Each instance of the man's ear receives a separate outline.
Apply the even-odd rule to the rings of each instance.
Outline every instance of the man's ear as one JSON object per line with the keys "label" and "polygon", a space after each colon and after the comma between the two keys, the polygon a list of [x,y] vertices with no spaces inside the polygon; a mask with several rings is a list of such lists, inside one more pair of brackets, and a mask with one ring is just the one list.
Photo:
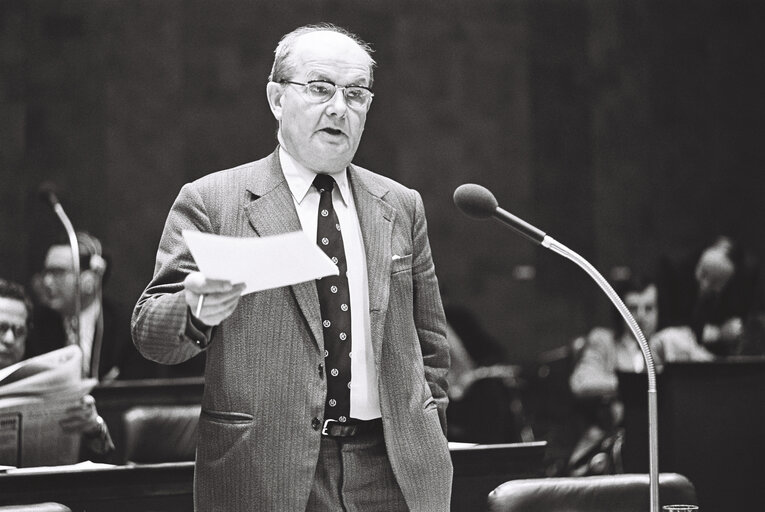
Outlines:
{"label": "man's ear", "polygon": [[273,82],[269,82],[266,86],[267,99],[273,114],[277,121],[281,121],[282,113],[282,101],[285,88],[280,84]]}

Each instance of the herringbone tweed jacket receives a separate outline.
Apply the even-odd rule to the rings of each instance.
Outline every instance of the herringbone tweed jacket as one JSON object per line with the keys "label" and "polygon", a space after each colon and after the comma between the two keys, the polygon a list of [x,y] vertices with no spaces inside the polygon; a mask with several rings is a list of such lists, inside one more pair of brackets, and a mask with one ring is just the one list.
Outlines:
{"label": "herringbone tweed jacket", "polygon": [[[159,246],[153,279],[140,297],[133,314],[132,331],[135,344],[146,358],[169,365],[185,361],[204,350],[208,351],[195,471],[195,508],[199,511],[305,511],[319,454],[320,436],[314,418],[322,418],[326,392],[326,380],[318,369],[323,362],[323,336],[315,281],[244,295],[233,314],[197,343],[187,331],[188,313],[181,286],[186,274],[197,269],[180,234],[184,228],[237,237],[267,236],[302,229],[276,151],[264,159],[208,175],[183,187],[172,207]],[[448,511],[453,470],[445,435],[446,377],[449,361],[443,310],[430,249],[422,200],[417,192],[353,164],[348,171],[367,257],[372,344],[379,377],[379,394],[387,451],[396,477],[411,511]]]}

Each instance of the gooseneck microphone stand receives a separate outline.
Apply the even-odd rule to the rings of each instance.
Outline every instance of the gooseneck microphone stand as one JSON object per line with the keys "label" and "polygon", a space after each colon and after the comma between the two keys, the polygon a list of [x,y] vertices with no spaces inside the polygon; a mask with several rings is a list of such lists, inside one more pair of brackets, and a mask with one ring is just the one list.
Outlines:
{"label": "gooseneck microphone stand", "polygon": [[75,343],[82,349],[80,334],[80,321],[82,305],[81,304],[81,273],[79,251],[79,245],[76,237],[76,233],[71,222],[60,203],[56,203],[52,208],[60,220],[66,231],[72,255],[72,270],[74,274],[74,312],[70,322],[75,335]]}
{"label": "gooseneck microphone stand", "polygon": [[648,378],[648,415],[649,437],[649,476],[650,512],[659,512],[658,430],[658,418],[657,395],[655,366],[650,348],[637,323],[618,295],[606,280],[587,260],[537,228],[499,207],[496,198],[488,189],[476,184],[463,184],[455,190],[454,201],[458,208],[471,218],[484,219],[491,217],[509,227],[529,240],[557,253],[573,262],[584,270],[606,294],[627,324],[638,343],[644,359]]}
{"label": "gooseneck microphone stand", "polygon": [[81,277],[80,268],[79,245],[73,225],[64,210],[55,193],[55,187],[50,183],[44,183],[40,188],[39,193],[42,200],[49,204],[65,229],[68,239],[72,255],[72,270],[74,274],[74,311],[71,323],[71,326],[74,331],[76,345],[82,350],[79,327],[81,311]]}
{"label": "gooseneck microphone stand", "polygon": [[598,271],[586,260],[575,252],[546,235],[541,245],[566,258],[578,265],[591,277],[606,294],[627,324],[640,347],[645,363],[648,379],[649,458],[649,476],[650,508],[651,512],[659,512],[659,482],[658,459],[658,418],[657,395],[655,366],[649,346],[637,323],[618,295]]}

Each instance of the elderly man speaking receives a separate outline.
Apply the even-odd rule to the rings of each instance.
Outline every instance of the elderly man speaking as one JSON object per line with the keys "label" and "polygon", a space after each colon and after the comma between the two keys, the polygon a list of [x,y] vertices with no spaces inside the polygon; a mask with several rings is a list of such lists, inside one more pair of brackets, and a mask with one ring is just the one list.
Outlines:
{"label": "elderly man speaking", "polygon": [[[169,364],[178,363],[206,350],[207,359],[195,475],[195,508],[201,511],[448,511],[453,471],[445,435],[446,375],[449,364],[445,319],[429,244],[422,200],[417,192],[351,163],[358,147],[372,100],[373,62],[368,45],[349,32],[332,25],[304,26],[284,36],[278,45],[265,94],[278,125],[278,148],[267,158],[208,175],[183,187],[170,212],[159,246],[154,276],[135,307],[132,330],[135,344],[147,359]],[[266,236],[303,229],[338,266],[339,275],[241,296],[244,285],[210,279],[198,271],[181,235],[183,228],[236,237]]]}

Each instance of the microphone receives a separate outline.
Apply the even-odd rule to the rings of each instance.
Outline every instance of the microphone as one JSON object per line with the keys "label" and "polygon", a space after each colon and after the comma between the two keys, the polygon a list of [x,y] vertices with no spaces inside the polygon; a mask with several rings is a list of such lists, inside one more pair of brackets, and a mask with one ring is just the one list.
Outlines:
{"label": "microphone", "polygon": [[57,188],[54,183],[50,182],[44,182],[39,186],[38,191],[38,195],[41,200],[56,210],[56,205],[60,206],[60,202],[56,195]]}
{"label": "microphone", "polygon": [[542,245],[547,234],[537,228],[503,209],[499,207],[495,196],[485,187],[475,184],[462,184],[455,190],[453,198],[456,206],[469,217],[477,219],[486,219],[492,217],[514,230],[532,242]]}
{"label": "microphone", "polygon": [[476,184],[463,184],[455,190],[453,198],[456,206],[468,216],[477,219],[486,219],[492,217],[519,233],[529,240],[555,252],[575,263],[587,273],[606,294],[628,325],[640,348],[645,362],[648,380],[648,416],[649,438],[649,476],[650,508],[651,512],[659,512],[658,426],[658,407],[655,366],[650,348],[639,326],[616,292],[600,273],[584,258],[535,227],[499,207],[495,196],[486,188]]}

